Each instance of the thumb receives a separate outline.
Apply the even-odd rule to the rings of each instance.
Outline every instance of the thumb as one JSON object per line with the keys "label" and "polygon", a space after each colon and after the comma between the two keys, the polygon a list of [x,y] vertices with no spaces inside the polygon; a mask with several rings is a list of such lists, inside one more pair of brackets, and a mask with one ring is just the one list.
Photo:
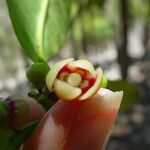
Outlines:
{"label": "thumb", "polygon": [[43,107],[34,100],[32,99],[25,101],[28,103],[29,111],[29,117],[27,118],[29,118],[28,122],[29,122],[40,119],[45,115],[45,111]]}
{"label": "thumb", "polygon": [[71,101],[67,102],[59,100],[49,111],[42,120],[39,125],[31,136],[24,145],[24,150],[46,150],[50,149],[59,150],[96,150],[103,149],[107,141],[117,114],[122,97],[122,92],[112,92],[108,90],[101,89],[96,95],[89,99],[84,101]]}

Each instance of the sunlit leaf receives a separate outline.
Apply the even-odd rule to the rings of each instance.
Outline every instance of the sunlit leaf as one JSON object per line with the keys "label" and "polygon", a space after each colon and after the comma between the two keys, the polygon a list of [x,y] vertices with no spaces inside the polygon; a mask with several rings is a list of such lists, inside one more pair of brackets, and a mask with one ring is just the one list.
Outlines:
{"label": "sunlit leaf", "polygon": [[121,80],[119,81],[108,81],[107,88],[113,91],[120,91],[122,90],[124,94],[123,95],[123,99],[120,107],[120,111],[124,111],[130,108],[134,103],[134,102],[138,97],[138,91],[136,86],[132,84],[125,81],[121,81]]}
{"label": "sunlit leaf", "polygon": [[34,61],[35,62],[47,61],[48,60],[56,54],[60,47],[63,43],[65,39],[69,23],[69,14],[71,0],[61,1],[63,0],[36,0],[32,1],[28,0],[7,0],[7,3],[10,15],[14,29],[18,38],[28,57]]}

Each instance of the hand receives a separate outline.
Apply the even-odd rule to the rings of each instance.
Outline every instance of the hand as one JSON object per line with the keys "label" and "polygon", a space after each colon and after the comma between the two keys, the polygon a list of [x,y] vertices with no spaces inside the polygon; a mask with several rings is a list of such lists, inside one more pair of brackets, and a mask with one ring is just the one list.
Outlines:
{"label": "hand", "polygon": [[83,101],[63,101],[59,100],[47,113],[43,118],[39,125],[29,139],[24,143],[23,148],[25,150],[99,150],[104,149],[107,142],[113,126],[120,104],[122,97],[122,92],[112,92],[108,90],[104,89],[100,89],[96,95],[87,100]]}

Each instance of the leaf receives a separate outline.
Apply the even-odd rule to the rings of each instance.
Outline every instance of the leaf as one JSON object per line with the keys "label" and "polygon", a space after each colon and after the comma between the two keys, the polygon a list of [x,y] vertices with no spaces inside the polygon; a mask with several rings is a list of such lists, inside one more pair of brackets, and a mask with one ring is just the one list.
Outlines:
{"label": "leaf", "polygon": [[[13,133],[15,134],[9,134],[11,135],[6,137],[6,138],[8,140],[2,141],[6,143],[2,143],[5,145],[5,148],[3,149],[0,147],[1,150],[14,150],[18,149],[18,148],[31,134],[39,122],[40,121],[35,121],[27,125],[22,129],[15,132]],[[5,136],[7,132],[5,130],[4,132]]]}
{"label": "leaf", "polygon": [[4,129],[0,129],[0,149],[2,150],[6,150],[7,145],[14,132],[11,130]]}
{"label": "leaf", "polygon": [[2,101],[0,97],[0,123],[1,121],[1,120],[3,117],[8,115],[7,111],[7,107],[3,101]]}
{"label": "leaf", "polygon": [[8,146],[7,150],[16,150],[18,147],[19,146],[23,143],[32,132],[35,128],[39,122],[40,121],[35,121],[31,123],[26,126],[21,130],[14,133],[9,142],[9,146]]}
{"label": "leaf", "polygon": [[27,77],[32,84],[37,88],[42,88],[46,86],[46,76],[48,72],[50,69],[50,68],[47,63],[36,63],[34,64],[27,69],[26,74]]}
{"label": "leaf", "polygon": [[55,55],[58,51],[60,47],[63,43],[65,39],[70,19],[69,20],[69,15],[71,0],[66,0],[65,2],[61,0],[36,0],[32,1],[28,0],[7,0],[7,4],[12,23],[17,36],[28,57],[35,62],[40,62],[47,61]]}
{"label": "leaf", "polygon": [[132,84],[125,81],[120,80],[118,81],[108,81],[107,88],[113,91],[121,91],[122,89],[123,93],[123,97],[122,102],[120,108],[121,113],[122,111],[126,111],[128,109],[133,105],[135,101],[138,97],[138,90],[136,86]]}

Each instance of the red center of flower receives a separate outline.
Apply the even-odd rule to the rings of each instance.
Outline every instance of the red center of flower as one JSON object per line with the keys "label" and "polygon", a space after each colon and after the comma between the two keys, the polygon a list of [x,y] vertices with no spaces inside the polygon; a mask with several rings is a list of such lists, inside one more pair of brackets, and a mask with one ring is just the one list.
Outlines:
{"label": "red center of flower", "polygon": [[91,73],[89,71],[82,68],[76,67],[73,68],[68,66],[69,65],[65,65],[59,72],[57,76],[57,78],[62,80],[70,74],[72,73],[76,73],[80,74],[81,78],[82,78],[82,82],[81,83],[79,86],[80,89],[81,87],[82,93],[82,94],[86,93],[88,90],[89,89],[93,86],[96,80],[96,77],[92,77]]}

